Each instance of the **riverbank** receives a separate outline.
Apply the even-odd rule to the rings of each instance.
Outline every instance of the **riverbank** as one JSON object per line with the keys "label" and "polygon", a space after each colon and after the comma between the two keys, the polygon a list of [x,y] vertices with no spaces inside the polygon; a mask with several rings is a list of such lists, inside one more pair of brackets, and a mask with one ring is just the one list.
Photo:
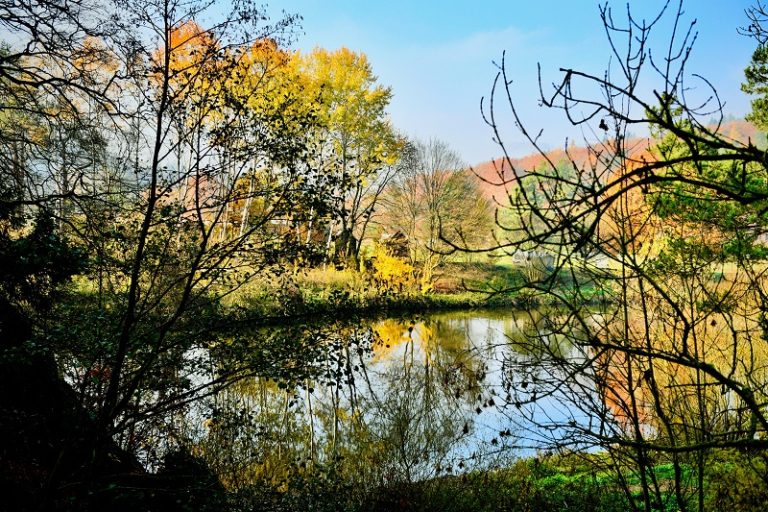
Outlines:
{"label": "riverbank", "polygon": [[[369,317],[384,315],[417,314],[440,311],[496,309],[527,309],[544,305],[544,300],[551,301],[552,295],[540,295],[529,289],[520,289],[524,280],[523,269],[512,266],[484,263],[453,263],[445,268],[432,287],[425,291],[414,288],[393,289],[375,285],[367,274],[350,270],[314,269],[257,280],[229,295],[221,304],[221,311],[226,323],[246,323],[254,325],[268,325],[284,323],[288,321],[316,321],[323,318],[343,319],[356,316]],[[564,283],[563,294],[580,293],[584,303],[598,303],[605,297],[594,289],[569,290]]]}
{"label": "riverbank", "polygon": [[532,302],[517,294],[501,294],[491,295],[487,293],[467,291],[460,293],[418,294],[400,294],[396,293],[374,294],[359,294],[348,291],[333,291],[316,295],[297,295],[288,300],[255,298],[236,305],[225,305],[223,311],[224,321],[261,325],[282,324],[289,320],[301,323],[332,317],[337,320],[356,316],[369,317],[385,315],[420,314],[430,312],[458,310],[515,309],[530,306]]}
{"label": "riverbank", "polygon": [[400,511],[443,512],[529,511],[546,512],[573,510],[589,510],[593,512],[622,512],[633,509],[615,479],[607,474],[594,472],[589,462],[575,456],[565,457],[536,457],[515,460],[505,467],[472,471],[414,482],[395,481],[368,488],[357,482],[343,478],[329,468],[310,474],[298,474],[277,489],[266,486],[251,486],[229,496],[247,508],[247,503],[257,504],[267,510],[290,512],[305,510],[327,511],[336,510],[378,512]]}
{"label": "riverbank", "polygon": [[[515,460],[496,468],[471,471],[413,482],[395,481],[368,488],[359,482],[341,477],[333,468],[321,468],[313,473],[301,472],[281,483],[279,488],[255,485],[228,493],[228,501],[244,509],[256,505],[264,509],[284,512],[313,511],[386,512],[396,510],[406,512],[563,512],[568,511],[619,512],[644,509],[641,481],[635,468],[627,466],[617,467],[607,454],[599,453],[543,454]],[[704,477],[703,510],[727,510],[731,512],[749,512],[763,509],[767,497],[762,490],[760,481],[740,468],[751,459],[738,451],[720,449],[710,453]],[[682,510],[671,487],[674,477],[672,463],[659,463],[652,470],[655,482],[663,490],[663,503],[652,503],[653,509],[669,511]],[[689,491],[685,496],[687,510],[698,509],[692,479],[696,476],[688,465],[683,465],[681,477]]]}

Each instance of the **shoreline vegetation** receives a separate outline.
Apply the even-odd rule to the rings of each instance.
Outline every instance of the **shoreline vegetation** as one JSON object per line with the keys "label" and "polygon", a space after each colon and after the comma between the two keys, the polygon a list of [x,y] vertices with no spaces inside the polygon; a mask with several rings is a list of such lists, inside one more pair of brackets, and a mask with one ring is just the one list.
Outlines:
{"label": "shoreline vegetation", "polygon": [[[223,322],[256,325],[271,325],[294,321],[316,321],[318,317],[332,314],[336,320],[355,316],[375,318],[382,315],[419,314],[442,311],[471,310],[526,309],[543,306],[550,297],[544,294],[537,295],[520,287],[523,282],[523,268],[495,263],[449,263],[427,292],[412,287],[401,289],[377,286],[369,274],[348,269],[320,268],[250,284],[234,292],[221,302],[221,317]],[[602,299],[588,290],[582,290],[587,304]]]}
{"label": "shoreline vegetation", "polygon": [[425,293],[401,294],[396,292],[363,294],[341,289],[327,294],[323,293],[315,294],[311,291],[303,290],[304,294],[290,302],[271,301],[267,303],[261,302],[258,297],[249,297],[245,299],[246,305],[227,306],[223,308],[222,317],[225,321],[233,321],[255,325],[268,325],[284,323],[288,321],[316,321],[318,316],[333,315],[336,320],[354,316],[373,318],[384,315],[417,314],[444,311],[467,310],[487,310],[511,308],[520,308],[532,305],[530,301],[516,295],[506,294],[493,294],[488,292],[467,290],[459,292]]}

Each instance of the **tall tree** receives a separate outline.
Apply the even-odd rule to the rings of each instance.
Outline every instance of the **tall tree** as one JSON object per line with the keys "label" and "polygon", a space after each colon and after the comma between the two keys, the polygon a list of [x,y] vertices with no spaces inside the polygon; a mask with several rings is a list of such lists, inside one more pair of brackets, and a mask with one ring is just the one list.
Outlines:
{"label": "tall tree", "polygon": [[[213,303],[209,301],[233,288],[220,286],[225,280],[236,288],[261,268],[265,262],[258,250],[271,235],[263,227],[288,207],[294,172],[289,159],[298,156],[299,149],[290,157],[280,156],[285,171],[244,195],[238,184],[253,167],[252,154],[275,156],[280,141],[290,137],[258,116],[232,90],[232,77],[243,68],[243,61],[257,42],[288,35],[295,18],[288,17],[271,26],[260,27],[261,8],[241,3],[212,26],[204,30],[194,20],[204,14],[206,5],[169,2],[129,4],[123,18],[157,35],[152,47],[139,37],[116,42],[126,80],[122,93],[133,92],[132,110],[120,134],[132,150],[131,163],[137,175],[135,189],[123,197],[113,225],[100,234],[113,240],[113,250],[105,261],[113,270],[105,299],[114,310],[99,328],[113,338],[103,357],[110,371],[100,408],[101,428],[107,433],[119,432],[156,412],[184,403],[212,385],[223,383],[221,376],[195,385],[187,377],[201,361],[183,357],[195,337],[178,337],[178,329],[206,329],[190,322]],[[231,205],[235,200],[258,197],[265,204],[259,218],[250,218],[245,229],[230,230]]]}
{"label": "tall tree", "polygon": [[[210,4],[160,0],[129,2],[104,8],[84,2],[14,2],[0,6],[2,22],[15,41],[0,56],[0,87],[4,89],[0,125],[4,176],[0,199],[6,258],[29,259],[18,251],[27,247],[42,260],[27,272],[17,268],[16,276],[34,290],[22,297],[20,288],[8,281],[0,324],[17,323],[19,310],[35,296],[47,297],[75,271],[82,271],[87,283],[56,302],[24,341],[28,350],[44,348],[79,391],[81,404],[95,419],[88,444],[63,442],[59,459],[71,460],[77,450],[94,462],[78,481],[93,489],[116,441],[134,451],[141,441],[135,433],[161,427],[151,419],[163,411],[174,410],[249,370],[235,367],[194,379],[211,355],[191,349],[205,349],[205,313],[215,307],[216,301],[268,266],[267,247],[278,236],[269,229],[270,221],[289,211],[297,181],[307,168],[301,164],[303,145],[292,140],[297,126],[279,121],[280,108],[255,108],[234,91],[235,76],[245,68],[247,57],[259,44],[276,46],[289,37],[297,19],[290,16],[263,27],[263,12],[247,2],[237,2],[230,12],[210,10],[212,22],[206,29],[196,21],[205,17]],[[262,203],[262,209],[233,231],[231,205],[240,199]],[[270,162],[260,183],[244,193],[241,179],[254,169],[253,154]],[[49,475],[44,500],[71,476],[61,469]],[[266,92],[267,79],[251,82],[250,95],[278,96],[282,91]],[[78,246],[77,264],[70,264],[70,246]],[[46,382],[65,388],[54,371]],[[58,222],[58,233],[51,233],[51,218]],[[261,77],[271,77],[275,69],[266,68]]]}
{"label": "tall tree", "polygon": [[308,75],[311,86],[310,97],[315,98],[319,105],[318,117],[323,129],[317,134],[321,142],[316,157],[330,187],[332,202],[332,216],[328,224],[328,242],[335,239],[334,257],[339,260],[357,257],[360,242],[383,183],[389,180],[401,145],[386,116],[386,110],[392,95],[390,88],[379,85],[366,56],[343,48],[332,52],[319,47],[306,55],[300,55],[302,71]]}

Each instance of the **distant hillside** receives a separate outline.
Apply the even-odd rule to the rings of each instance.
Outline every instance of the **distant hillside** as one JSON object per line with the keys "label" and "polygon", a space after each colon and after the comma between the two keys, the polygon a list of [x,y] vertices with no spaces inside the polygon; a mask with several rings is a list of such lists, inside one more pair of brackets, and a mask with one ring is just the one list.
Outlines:
{"label": "distant hillside", "polygon": [[472,167],[472,171],[479,178],[480,188],[486,197],[498,200],[502,200],[505,185],[509,185],[514,182],[516,174],[523,175],[528,170],[545,166],[547,158],[556,164],[573,160],[579,164],[586,163],[589,153],[585,147],[569,147],[567,156],[564,149],[557,149],[546,153],[546,157],[538,153],[525,156],[521,158],[500,158],[490,161],[484,162]]}
{"label": "distant hillside", "polygon": [[[570,146],[567,153],[561,148],[550,151],[543,155],[537,153],[518,158],[499,158],[494,160],[483,162],[472,167],[473,173],[479,177],[480,187],[486,197],[504,202],[504,185],[512,183],[516,177],[512,169],[513,165],[519,175],[524,175],[525,171],[546,165],[546,158],[557,164],[571,160],[579,166],[584,165],[588,160],[590,154],[588,149],[582,146]],[[751,123],[744,120],[731,120],[723,123],[719,131],[723,136],[746,143],[750,140],[757,145],[765,145],[765,134],[760,131]],[[639,138],[628,141],[628,146],[637,158],[650,147],[651,141],[646,138]]]}
{"label": "distant hillside", "polygon": [[720,133],[729,138],[741,141],[745,143],[750,140],[759,146],[765,139],[765,134],[758,129],[754,124],[744,120],[732,120],[724,123],[720,129]]}

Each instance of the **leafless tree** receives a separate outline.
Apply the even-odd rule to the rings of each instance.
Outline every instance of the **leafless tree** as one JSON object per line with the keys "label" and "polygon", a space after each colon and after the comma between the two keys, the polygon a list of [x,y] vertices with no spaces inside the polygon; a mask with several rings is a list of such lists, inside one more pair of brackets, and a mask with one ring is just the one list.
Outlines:
{"label": "leafless tree", "polygon": [[443,142],[432,140],[427,143],[413,142],[406,147],[400,171],[393,180],[383,200],[383,218],[390,229],[401,231],[408,239],[412,264],[419,269],[421,286],[425,289],[431,287],[439,267],[446,259],[446,251],[441,236],[456,240],[477,242],[491,229],[492,215],[490,202],[482,195],[474,176],[468,170],[458,155]]}
{"label": "leafless tree", "polygon": [[[551,257],[553,270],[521,285],[541,306],[530,318],[536,328],[516,342],[528,347],[523,356],[510,359],[508,387],[513,418],[525,418],[537,445],[572,450],[600,447],[630,497],[639,481],[643,496],[633,506],[650,512],[672,502],[682,510],[705,507],[706,462],[722,454],[721,448],[737,447],[750,453],[765,453],[768,432],[763,317],[765,305],[763,236],[767,201],[765,152],[751,140],[737,140],[722,134],[722,103],[710,82],[686,69],[696,36],[694,22],[686,22],[682,2],[668,1],[654,20],[640,20],[628,9],[620,22],[607,4],[599,8],[612,58],[604,75],[563,68],[561,80],[549,90],[541,83],[541,105],[558,110],[583,133],[585,151],[566,143],[567,162],[556,161],[541,145],[540,136],[522,121],[510,85],[513,81],[503,58],[483,113],[504,153],[496,181],[506,185],[508,205],[496,244],[483,248],[453,243],[455,248],[469,251],[534,249]],[[506,149],[502,111],[510,112],[520,133],[540,156],[541,166],[519,169]],[[659,479],[655,468],[662,462],[674,467],[672,479]],[[563,404],[557,413],[537,405],[550,400]],[[753,20],[760,19],[760,6],[750,11]],[[646,137],[630,137],[645,127]]]}

